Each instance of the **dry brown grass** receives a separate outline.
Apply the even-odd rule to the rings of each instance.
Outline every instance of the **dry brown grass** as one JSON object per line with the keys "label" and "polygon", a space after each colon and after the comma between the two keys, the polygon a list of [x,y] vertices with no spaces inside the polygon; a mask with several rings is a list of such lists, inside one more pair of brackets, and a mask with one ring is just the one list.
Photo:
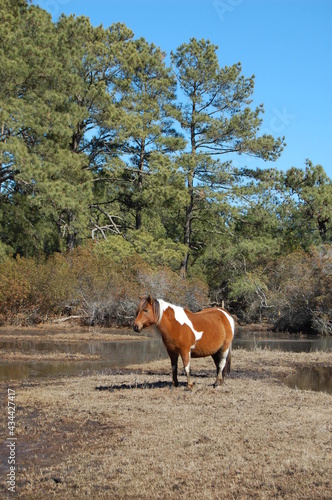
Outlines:
{"label": "dry brown grass", "polygon": [[[13,384],[17,397],[16,422],[18,472],[16,483],[18,497],[28,499],[63,498],[138,499],[169,499],[178,498],[211,499],[283,498],[292,499],[332,499],[332,449],[331,438],[332,426],[331,395],[291,389],[284,385],[284,377],[302,365],[332,364],[332,353],[316,353],[300,354],[261,350],[250,352],[236,349],[233,353],[233,372],[221,389],[213,390],[214,374],[212,359],[193,360],[193,374],[196,385],[192,392],[186,391],[183,385],[176,389],[170,389],[170,372],[168,359],[143,366],[134,366],[120,372]],[[2,383],[1,399],[6,398],[7,384]],[[4,482],[0,493],[5,496]],[[7,469],[3,460],[1,470]]]}

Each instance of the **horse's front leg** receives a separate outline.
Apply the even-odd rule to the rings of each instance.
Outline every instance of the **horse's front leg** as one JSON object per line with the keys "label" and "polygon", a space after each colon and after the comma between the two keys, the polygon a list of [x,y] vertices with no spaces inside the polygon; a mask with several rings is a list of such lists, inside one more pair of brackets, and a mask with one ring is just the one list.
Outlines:
{"label": "horse's front leg", "polygon": [[172,382],[175,387],[178,387],[179,383],[178,384],[177,372],[178,362],[178,358],[179,354],[176,352],[167,350],[171,361],[172,369]]}
{"label": "horse's front leg", "polygon": [[185,373],[186,371],[187,379],[187,385],[189,389],[192,389],[194,384],[193,382],[192,384],[190,373],[190,350],[181,352],[181,357],[183,362]]}

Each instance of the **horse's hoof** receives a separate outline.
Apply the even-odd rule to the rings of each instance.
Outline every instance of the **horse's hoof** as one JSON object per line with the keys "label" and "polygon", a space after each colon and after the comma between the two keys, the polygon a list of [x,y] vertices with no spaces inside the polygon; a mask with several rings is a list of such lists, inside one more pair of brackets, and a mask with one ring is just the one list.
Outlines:
{"label": "horse's hoof", "polygon": [[192,384],[188,384],[185,388],[185,390],[190,391],[192,391],[194,387],[195,383],[190,383]]}

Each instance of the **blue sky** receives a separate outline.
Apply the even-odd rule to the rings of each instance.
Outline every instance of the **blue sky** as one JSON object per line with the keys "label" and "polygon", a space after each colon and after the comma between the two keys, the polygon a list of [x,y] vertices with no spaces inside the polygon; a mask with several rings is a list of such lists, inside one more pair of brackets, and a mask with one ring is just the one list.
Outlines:
{"label": "blue sky", "polygon": [[142,37],[159,46],[168,54],[193,37],[208,39],[217,46],[220,66],[241,62],[244,76],[255,75],[254,105],[264,103],[265,113],[261,132],[270,133],[276,137],[285,135],[287,146],[277,162],[269,163],[246,157],[233,157],[234,165],[247,165],[252,168],[273,166],[285,171],[292,166],[303,168],[307,157],[315,164],[321,164],[331,179],[332,177],[332,0],[327,0],[34,0],[32,1],[51,13],[55,22],[61,13],[88,16],[93,25],[109,26],[115,22],[124,22],[134,33],[136,38]]}

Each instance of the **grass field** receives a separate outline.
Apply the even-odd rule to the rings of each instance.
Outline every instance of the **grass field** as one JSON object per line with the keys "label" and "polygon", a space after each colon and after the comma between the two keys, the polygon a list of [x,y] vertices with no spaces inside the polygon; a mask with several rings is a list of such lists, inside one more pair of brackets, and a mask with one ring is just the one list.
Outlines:
{"label": "grass field", "polygon": [[[179,377],[183,385],[176,389],[171,388],[170,362],[164,360],[141,366],[133,366],[118,372],[10,383],[1,383],[2,416],[1,421],[1,435],[7,437],[7,387],[15,389],[16,449],[16,496],[23,499],[70,498],[113,499],[171,499],[175,498],[214,499],[280,498],[291,499],[332,499],[332,396],[324,393],[291,389],[284,384],[286,376],[303,366],[332,365],[332,353],[289,353],[265,350],[246,351],[234,350],[231,375],[219,390],[212,387],[215,377],[212,358],[191,361],[195,388],[189,392],[184,387],[185,376]],[[14,497],[7,490],[6,481],[8,448],[1,442],[1,498]]]}

